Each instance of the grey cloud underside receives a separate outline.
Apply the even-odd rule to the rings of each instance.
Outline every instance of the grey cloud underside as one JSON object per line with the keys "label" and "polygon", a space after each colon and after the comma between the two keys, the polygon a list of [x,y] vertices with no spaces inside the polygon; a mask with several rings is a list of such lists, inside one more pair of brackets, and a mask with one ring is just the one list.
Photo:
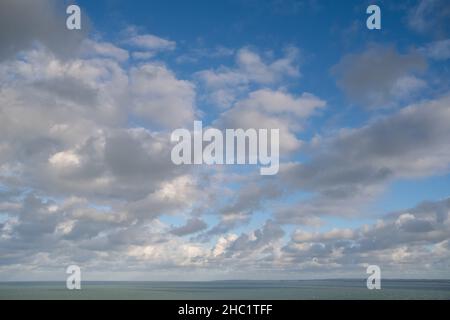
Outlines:
{"label": "grey cloud underside", "polygon": [[449,264],[449,259],[447,255],[449,247],[449,219],[450,199],[436,202],[425,202],[410,210],[389,214],[372,226],[365,226],[357,230],[343,229],[338,229],[322,234],[317,234],[298,231],[293,236],[290,243],[283,249],[289,257],[301,263],[305,258],[313,256],[317,258],[316,262],[326,265],[331,261],[340,265],[353,264],[379,264],[386,270],[393,268],[397,263],[407,265],[410,272],[414,273],[432,266],[438,268]]}
{"label": "grey cloud underside", "polygon": [[426,68],[426,62],[420,54],[414,52],[403,54],[399,53],[392,47],[373,46],[368,48],[363,52],[359,54],[351,54],[344,56],[338,64],[333,67],[332,71],[338,78],[338,85],[344,90],[351,102],[370,108],[385,108],[393,106],[399,101],[407,101],[425,87],[425,82],[418,77],[418,74]]}
{"label": "grey cloud underside", "polygon": [[[319,143],[311,145],[312,159],[305,163],[294,163],[286,165],[280,172],[281,180],[291,186],[316,194],[313,198],[297,204],[292,210],[296,210],[299,216],[311,217],[325,214],[340,215],[345,214],[354,215],[359,213],[360,205],[376,197],[388,183],[397,179],[411,179],[421,177],[446,174],[450,169],[450,97],[444,96],[438,99],[410,106],[393,115],[376,120],[361,128],[342,130],[333,137],[323,137]],[[282,220],[286,221],[287,216],[284,212],[276,214]],[[292,221],[299,217],[292,215]]]}
{"label": "grey cloud underside", "polygon": [[[202,230],[205,226],[200,219],[193,219],[180,228],[170,230],[157,224],[129,224],[126,216],[118,212],[106,212],[89,207],[85,200],[71,199],[56,209],[53,201],[45,201],[31,194],[12,211],[14,218],[3,224],[1,242],[3,271],[8,270],[8,266],[18,267],[37,263],[43,268],[52,268],[61,263],[73,261],[95,269],[116,263],[136,271],[143,268],[142,263],[155,269],[176,267],[191,270],[198,268],[212,269],[224,264],[229,268],[250,272],[260,269],[266,272],[318,272],[322,270],[349,271],[348,275],[367,264],[378,264],[387,272],[396,275],[399,266],[407,264],[411,275],[427,272],[432,275],[445,276],[445,266],[449,264],[450,200],[423,203],[414,208],[386,215],[375,224],[355,229],[335,229],[323,233],[307,232],[298,228],[287,244],[281,241],[285,233],[278,223],[270,220],[260,229],[232,237],[221,237],[212,249],[204,249],[175,240],[170,233],[182,236]],[[167,249],[175,254],[168,256]]]}
{"label": "grey cloud underside", "polygon": [[8,58],[12,58],[17,52],[24,50],[30,49],[36,41],[41,43],[62,57],[72,56],[73,52],[77,50],[80,43],[89,29],[89,22],[87,17],[82,16],[82,30],[73,32],[68,30],[65,26],[67,17],[65,13],[65,8],[57,0],[37,0],[33,1],[21,0],[3,0],[0,4],[0,38],[2,41],[2,45],[0,49],[0,61]]}
{"label": "grey cloud underside", "polygon": [[187,221],[185,225],[181,226],[182,227],[173,228],[170,232],[178,236],[182,236],[191,234],[196,233],[203,230],[207,228],[208,225],[202,220],[197,218],[192,218]]}

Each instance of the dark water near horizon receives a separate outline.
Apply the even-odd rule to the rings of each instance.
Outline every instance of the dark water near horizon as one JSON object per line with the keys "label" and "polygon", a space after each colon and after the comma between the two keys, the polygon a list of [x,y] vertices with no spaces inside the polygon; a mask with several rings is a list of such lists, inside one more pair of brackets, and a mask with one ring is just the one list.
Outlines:
{"label": "dark water near horizon", "polygon": [[291,300],[314,299],[439,299],[450,300],[450,280],[383,280],[381,284],[382,290],[368,290],[366,286],[366,280],[309,280],[287,281],[223,281],[199,282],[82,282],[80,290],[67,290],[64,282],[0,282],[0,299],[56,299],[60,300],[75,299],[117,299],[124,300],[128,299],[163,300],[213,300],[217,299],[230,300],[279,300],[284,299]]}

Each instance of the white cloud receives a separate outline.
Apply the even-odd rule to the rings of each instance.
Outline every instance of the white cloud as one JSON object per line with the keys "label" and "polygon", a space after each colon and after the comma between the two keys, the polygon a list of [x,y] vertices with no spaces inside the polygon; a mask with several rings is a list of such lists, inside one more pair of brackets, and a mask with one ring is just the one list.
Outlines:
{"label": "white cloud", "polygon": [[116,46],[111,43],[94,41],[89,39],[83,41],[81,50],[82,54],[91,55],[99,57],[107,57],[115,59],[118,61],[123,62],[129,59],[129,54],[127,50],[121,48]]}
{"label": "white cloud", "polygon": [[168,50],[170,51],[176,49],[176,43],[173,41],[167,40],[154,35],[148,34],[143,35],[136,35],[130,38],[127,42],[131,45],[137,47],[141,49],[146,49],[152,51],[164,51]]}
{"label": "white cloud", "polygon": [[207,93],[207,98],[210,102],[215,104],[220,107],[229,107],[236,99],[239,95],[248,91],[248,87],[252,84],[263,85],[277,85],[285,79],[292,78],[296,78],[300,76],[298,62],[299,50],[293,46],[285,50],[285,55],[281,58],[269,61],[253,50],[247,48],[243,48],[237,51],[235,59],[236,66],[233,68],[222,66],[216,69],[210,69],[197,72],[196,76],[199,82],[204,85]]}
{"label": "white cloud", "polygon": [[133,59],[138,60],[147,60],[153,58],[156,54],[155,52],[147,51],[135,51],[137,52],[132,52],[132,55]]}
{"label": "white cloud", "polygon": [[130,86],[133,104],[133,112],[153,125],[173,128],[177,128],[193,122],[195,113],[195,100],[196,94],[194,85],[188,81],[177,79],[175,75],[163,65],[145,64],[138,67],[133,67],[130,72]]}
{"label": "white cloud", "polygon": [[435,41],[430,43],[423,47],[418,50],[423,53],[428,57],[432,59],[439,60],[446,60],[450,59],[450,39],[444,39],[446,40]]}
{"label": "white cloud", "polygon": [[230,109],[221,114],[217,122],[220,127],[227,128],[241,128],[280,129],[280,148],[281,152],[292,152],[297,150],[301,145],[301,141],[296,137],[296,133],[302,130],[302,121],[312,115],[315,111],[324,107],[326,103],[322,100],[309,93],[304,93],[298,97],[279,90],[262,89],[250,93],[248,97],[239,101]]}
{"label": "white cloud", "polygon": [[52,155],[49,159],[50,164],[51,164],[58,167],[64,167],[77,166],[80,164],[80,160],[78,156],[72,151],[62,151],[64,152],[59,152]]}

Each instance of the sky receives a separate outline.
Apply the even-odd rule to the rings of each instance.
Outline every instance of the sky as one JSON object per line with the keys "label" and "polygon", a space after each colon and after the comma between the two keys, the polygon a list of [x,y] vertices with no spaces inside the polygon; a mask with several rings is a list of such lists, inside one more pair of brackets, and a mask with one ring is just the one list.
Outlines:
{"label": "sky", "polygon": [[[378,265],[385,278],[450,278],[450,4],[444,0],[388,1],[251,0],[195,1],[108,1],[0,0],[0,220],[0,281],[33,280],[63,280],[68,265],[79,265],[84,280],[187,280],[365,278],[367,265]],[[210,128],[280,129],[280,171],[274,176],[261,176],[256,165],[174,165],[171,160],[171,131],[180,128],[192,129],[195,120]],[[66,6],[76,4],[81,8],[82,30],[66,29]],[[368,30],[366,8],[373,3],[381,8],[381,30]]]}

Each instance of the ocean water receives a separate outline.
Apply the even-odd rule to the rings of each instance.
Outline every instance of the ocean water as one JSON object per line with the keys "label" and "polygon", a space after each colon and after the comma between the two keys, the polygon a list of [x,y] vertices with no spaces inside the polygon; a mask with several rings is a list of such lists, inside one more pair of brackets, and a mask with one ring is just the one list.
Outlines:
{"label": "ocean water", "polygon": [[73,299],[112,299],[179,300],[196,300],[200,299],[209,300],[221,299],[230,300],[271,300],[286,299],[290,300],[313,299],[433,299],[450,299],[450,280],[382,280],[382,290],[368,290],[365,280],[300,280],[298,281],[224,281],[202,282],[82,282],[82,290],[67,290],[64,282],[6,282],[0,283],[0,299],[56,299],[60,300]]}

